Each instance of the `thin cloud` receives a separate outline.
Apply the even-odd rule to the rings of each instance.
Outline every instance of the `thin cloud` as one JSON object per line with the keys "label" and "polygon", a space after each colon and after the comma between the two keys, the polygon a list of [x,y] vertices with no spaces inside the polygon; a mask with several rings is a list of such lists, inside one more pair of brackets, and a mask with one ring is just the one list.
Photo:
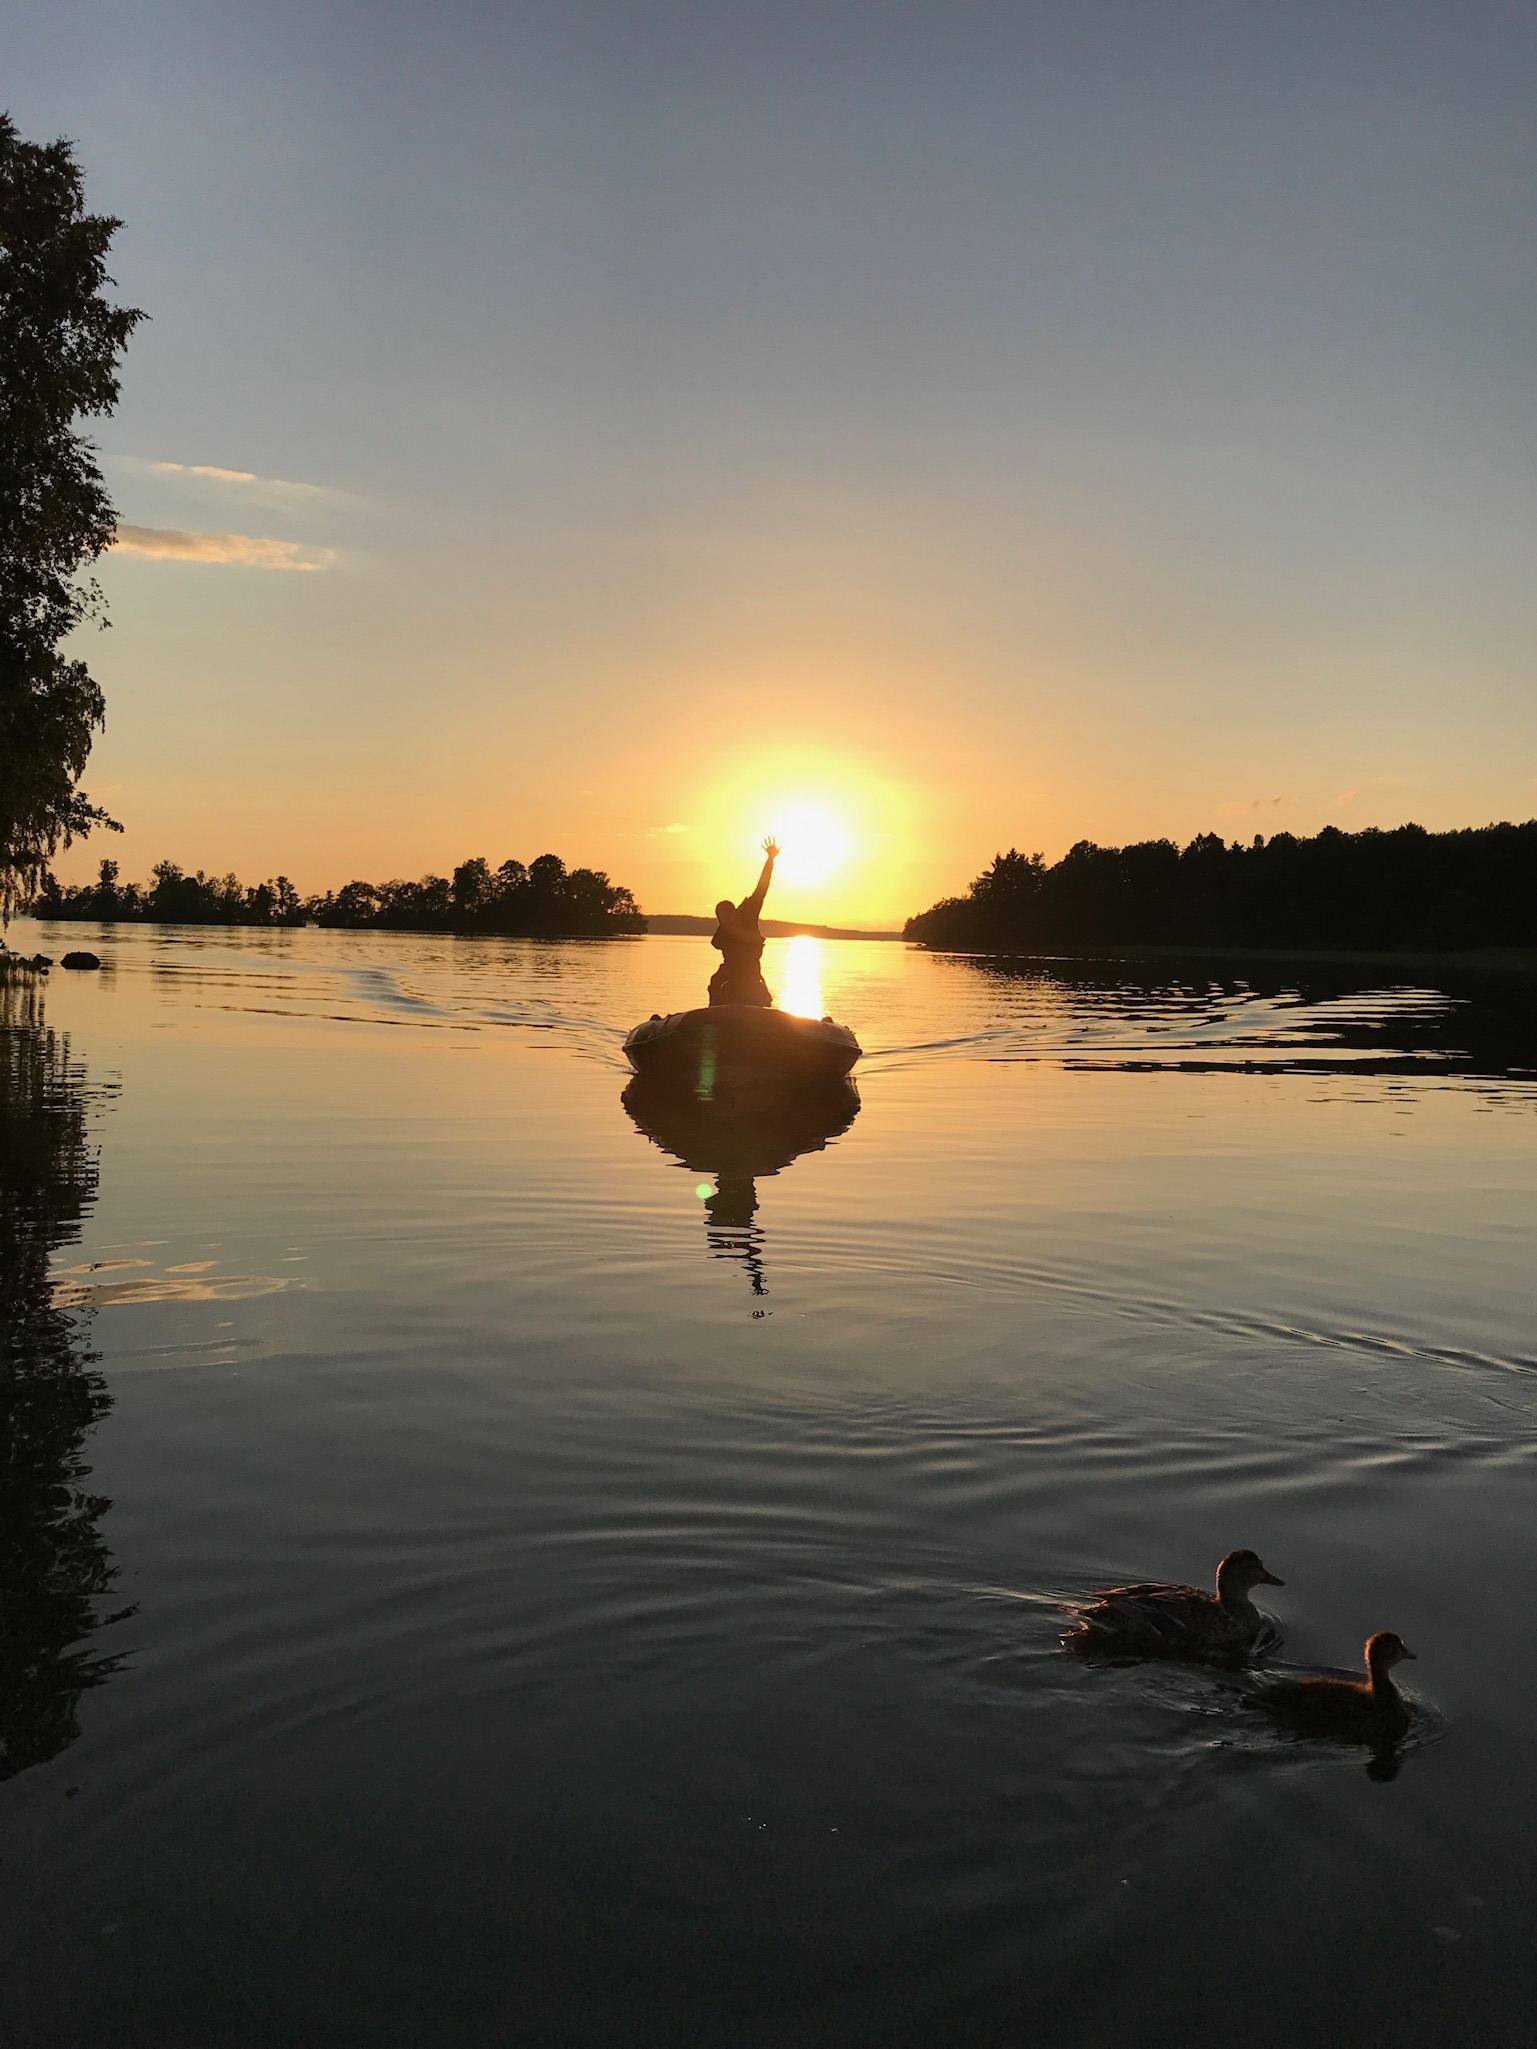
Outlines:
{"label": "thin cloud", "polygon": [[255,497],[266,496],[291,499],[330,500],[340,495],[331,488],[303,481],[266,476],[245,470],[207,464],[189,464],[168,460],[131,457],[125,459],[132,467],[147,474],[207,484]]}
{"label": "thin cloud", "polygon": [[335,560],[335,550],[310,548],[288,540],[229,532],[199,532],[126,525],[119,525],[113,546],[120,552],[152,558],[214,565],[312,573],[329,567]]}
{"label": "thin cloud", "polygon": [[669,836],[683,834],[693,830],[689,824],[680,822],[674,822],[665,824],[653,826],[646,829],[646,836]]}

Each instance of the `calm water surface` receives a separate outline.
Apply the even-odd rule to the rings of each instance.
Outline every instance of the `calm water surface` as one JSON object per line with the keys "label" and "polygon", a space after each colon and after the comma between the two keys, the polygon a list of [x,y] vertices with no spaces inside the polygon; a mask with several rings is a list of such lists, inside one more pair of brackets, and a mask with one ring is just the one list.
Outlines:
{"label": "calm water surface", "polygon": [[[975,962],[867,943],[771,942],[767,970],[789,1006],[852,1023],[865,1045],[857,1114],[781,1135],[637,1122],[623,1104],[622,1032],[643,1015],[697,1001],[713,957],[697,939],[575,944],[20,926],[13,945],[99,944],[109,970],[0,996],[8,1432],[0,1746],[0,2033],[8,2044],[821,2044],[1537,2041],[1534,1484],[1537,1480],[1537,1039],[1527,998],[1508,989]],[[1088,1667],[1057,1649],[1063,1597],[1127,1575],[1201,1578],[1239,1543],[1284,1575],[1285,1660],[1338,1667],[1380,1626],[1409,1639],[1421,1722],[1396,1776],[1271,1736],[1227,1677],[1181,1668]]]}

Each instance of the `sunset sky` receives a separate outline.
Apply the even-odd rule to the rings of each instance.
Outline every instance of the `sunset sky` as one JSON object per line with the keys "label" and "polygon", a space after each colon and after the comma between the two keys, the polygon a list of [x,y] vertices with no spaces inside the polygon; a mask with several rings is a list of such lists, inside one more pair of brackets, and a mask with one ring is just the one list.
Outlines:
{"label": "sunset sky", "polygon": [[124,216],[114,263],[122,297],[148,310],[101,444],[124,543],[102,567],[115,627],[88,649],[110,703],[86,787],[128,826],[60,864],[78,878],[105,852],[139,876],[160,856],[251,879],[285,869],[304,890],[550,850],[609,871],[653,911],[701,911],[752,886],[760,836],[793,815],[833,819],[849,854],[823,884],[784,882],[771,913],[887,924],[964,885],[998,849],[1401,822],[1443,827],[1536,813],[1537,266],[1532,263],[1537,11],[1499,6],[892,0],[527,5],[53,0],[10,13],[2,97],[27,137],[77,139],[93,206]]}

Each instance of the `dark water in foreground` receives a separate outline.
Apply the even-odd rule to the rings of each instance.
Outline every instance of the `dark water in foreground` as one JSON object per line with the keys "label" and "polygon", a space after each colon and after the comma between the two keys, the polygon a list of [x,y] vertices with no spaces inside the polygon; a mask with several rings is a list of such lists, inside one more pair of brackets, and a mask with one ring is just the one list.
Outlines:
{"label": "dark water in foreground", "polygon": [[[8,2045],[839,2043],[1537,2042],[1534,1483],[1537,1479],[1537,1034],[1511,994],[997,967],[868,944],[771,944],[768,973],[794,1006],[844,1018],[866,1043],[858,1115],[792,1160],[688,1130],[648,1138],[622,1107],[621,1030],[702,988],[710,956],[692,939],[574,946],[173,930],[105,934],[111,972],[2,996],[0,1266],[8,1316],[0,1708],[0,2035]],[[1119,1576],[1200,1577],[1240,1543],[1281,1572],[1287,1660],[1338,1666],[1379,1626],[1409,1639],[1422,1728],[1395,1778],[1269,1735],[1223,1676],[1175,1668],[1091,1668],[1057,1650],[1060,1597]]]}

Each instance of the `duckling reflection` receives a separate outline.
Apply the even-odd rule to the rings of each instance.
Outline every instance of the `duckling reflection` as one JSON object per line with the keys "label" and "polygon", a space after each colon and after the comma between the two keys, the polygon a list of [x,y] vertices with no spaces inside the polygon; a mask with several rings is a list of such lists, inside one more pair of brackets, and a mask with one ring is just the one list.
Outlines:
{"label": "duckling reflection", "polygon": [[746,1098],[710,1103],[674,1089],[659,1088],[636,1076],[620,1098],[636,1127],[660,1149],[695,1174],[714,1175],[714,1189],[701,1188],[709,1255],[735,1260],[745,1268],[754,1297],[767,1295],[757,1181],[777,1175],[805,1153],[821,1150],[849,1129],[861,1106],[856,1086],[849,1079],[822,1091],[790,1097]]}

